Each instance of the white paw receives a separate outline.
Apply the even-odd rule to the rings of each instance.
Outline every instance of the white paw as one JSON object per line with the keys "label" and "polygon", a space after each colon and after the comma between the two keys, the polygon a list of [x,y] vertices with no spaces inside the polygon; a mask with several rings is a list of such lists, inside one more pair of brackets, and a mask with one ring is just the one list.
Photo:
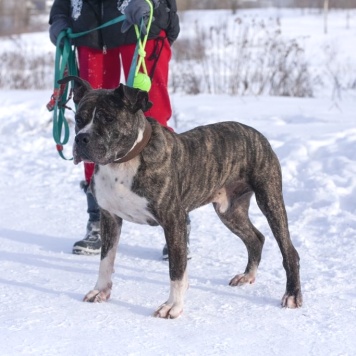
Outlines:
{"label": "white paw", "polygon": [[153,315],[160,318],[167,318],[167,319],[179,317],[183,312],[184,300],[184,296],[189,284],[188,283],[187,271],[185,270],[184,274],[182,279],[173,281],[170,282],[170,294],[168,300],[164,303],[155,311]]}
{"label": "white paw", "polygon": [[234,277],[234,279],[233,277],[229,283],[230,286],[240,286],[246,284],[250,284],[254,283],[256,278],[256,274],[252,272],[245,274],[239,274]]}
{"label": "white paw", "polygon": [[285,293],[285,294],[282,299],[281,305],[285,308],[292,308],[290,309],[300,308],[302,305],[302,295],[299,291],[293,294],[291,293]]}
{"label": "white paw", "polygon": [[155,318],[156,317],[170,319],[176,318],[180,316],[183,312],[183,305],[163,303],[154,313]]}
{"label": "white paw", "polygon": [[91,290],[91,291],[87,293],[83,299],[84,302],[87,302],[98,303],[107,301],[110,297],[111,293],[111,289],[109,288],[107,288],[101,291],[97,290]]}

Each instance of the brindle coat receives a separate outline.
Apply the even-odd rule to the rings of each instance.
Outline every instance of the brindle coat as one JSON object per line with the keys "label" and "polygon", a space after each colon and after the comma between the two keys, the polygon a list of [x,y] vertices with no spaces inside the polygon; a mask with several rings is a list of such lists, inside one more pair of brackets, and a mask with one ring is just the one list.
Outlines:
{"label": "brindle coat", "polygon": [[[258,206],[266,217],[281,251],[287,278],[286,290],[282,300],[282,307],[296,308],[302,306],[302,298],[299,273],[299,256],[290,239],[286,212],[282,194],[282,182],[280,164],[267,139],[255,129],[236,122],[226,122],[199,127],[178,135],[159,125],[155,120],[145,117],[143,113],[150,105],[147,93],[121,85],[115,90],[93,90],[87,82],[75,77],[67,77],[62,82],[75,81],[77,85],[74,94],[74,100],[79,103],[76,114],[76,136],[73,151],[75,164],[82,160],[96,162],[96,167],[91,187],[101,209],[101,227],[102,247],[98,281],[94,289],[85,296],[84,301],[98,302],[107,300],[110,296],[112,284],[111,277],[123,219],[139,223],[163,226],[169,253],[169,270],[171,285],[169,299],[156,310],[155,316],[173,319],[182,313],[184,296],[188,286],[186,244],[187,233],[186,220],[189,212],[205,204],[212,203],[221,221],[245,243],[248,253],[248,262],[244,273],[238,274],[231,279],[230,286],[254,283],[265,237],[251,223],[248,212],[251,196],[255,193]],[[144,135],[147,120],[153,129],[148,143],[137,156],[123,163],[117,161],[134,149]]]}

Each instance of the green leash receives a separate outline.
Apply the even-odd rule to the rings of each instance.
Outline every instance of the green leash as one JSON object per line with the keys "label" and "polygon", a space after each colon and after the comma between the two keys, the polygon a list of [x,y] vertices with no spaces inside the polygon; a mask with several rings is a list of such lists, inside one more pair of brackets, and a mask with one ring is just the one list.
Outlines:
{"label": "green leash", "polygon": [[[62,158],[67,160],[63,153],[63,146],[68,143],[69,137],[69,125],[65,117],[66,103],[70,100],[71,96],[70,94],[68,98],[68,85],[59,85],[57,81],[70,73],[73,75],[77,75],[77,65],[74,51],[71,46],[69,38],[64,30],[58,35],[55,60],[54,92],[49,104],[47,104],[47,107],[50,111],[54,100],[53,115],[53,137],[56,144],[56,148],[59,154]],[[63,46],[59,46],[62,42]]]}
{"label": "green leash", "polygon": [[[70,92],[68,84],[58,84],[58,81],[64,77],[70,75],[78,76],[78,70],[75,47],[71,45],[71,39],[79,37],[100,29],[107,27],[125,20],[126,16],[122,15],[102,25],[90,30],[73,34],[71,28],[61,32],[57,38],[55,60],[54,90],[50,101],[47,105],[47,109],[53,112],[53,138],[56,144],[57,151],[61,158],[68,160],[73,160],[73,158],[66,158],[63,152],[64,145],[68,143],[70,134],[69,124],[65,117],[65,109],[71,109],[65,105],[72,97],[73,84],[72,82]],[[141,32],[135,24],[135,31],[138,39],[127,81],[127,85],[133,87],[148,91],[151,86],[151,81],[147,73],[144,59],[146,54],[144,50],[146,45],[150,28],[153,18],[153,7],[149,0],[146,0],[150,7],[150,15],[147,27],[147,32],[141,42]],[[139,72],[140,66],[144,72]],[[143,20],[141,26],[142,29]]]}

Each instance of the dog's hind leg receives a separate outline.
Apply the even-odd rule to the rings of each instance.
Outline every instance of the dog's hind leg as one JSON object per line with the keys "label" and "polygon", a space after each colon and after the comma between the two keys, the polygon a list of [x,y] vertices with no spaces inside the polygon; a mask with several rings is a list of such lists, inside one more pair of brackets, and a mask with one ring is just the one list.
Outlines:
{"label": "dog's hind leg", "polygon": [[238,274],[232,278],[229,284],[232,286],[236,286],[255,282],[256,275],[259,263],[260,263],[262,250],[265,239],[261,232],[259,232],[251,222],[248,215],[248,211],[252,194],[252,191],[248,190],[247,191],[238,196],[231,196],[229,197],[221,191],[217,194],[221,195],[213,204],[216,211],[221,220],[233,233],[241,238],[247,248],[248,256],[248,262],[244,273]]}
{"label": "dog's hind leg", "polygon": [[302,306],[302,298],[299,271],[299,256],[292,243],[289,232],[288,225],[287,215],[282,193],[282,183],[280,169],[276,169],[272,171],[268,180],[257,181],[255,188],[256,201],[263,214],[265,215],[283,256],[283,265],[286,272],[287,279],[286,286],[286,291],[281,302],[283,307],[296,308]]}
{"label": "dog's hind leg", "polygon": [[102,244],[101,257],[98,280],[93,290],[87,293],[83,300],[86,302],[102,302],[107,301],[110,297],[112,286],[112,282],[111,277],[114,272],[114,265],[120,234],[121,233],[122,219],[118,217],[113,217],[108,212],[101,210],[101,218],[100,225]]}

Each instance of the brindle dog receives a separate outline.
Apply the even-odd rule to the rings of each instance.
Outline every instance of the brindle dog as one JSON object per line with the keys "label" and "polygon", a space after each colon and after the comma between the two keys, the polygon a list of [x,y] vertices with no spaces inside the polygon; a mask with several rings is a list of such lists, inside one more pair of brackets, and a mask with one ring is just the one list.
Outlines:
{"label": "brindle dog", "polygon": [[184,296],[188,287],[186,243],[187,235],[186,220],[189,212],[205,204],[212,203],[218,216],[227,227],[245,243],[248,253],[248,262],[244,273],[237,274],[230,281],[231,287],[254,282],[265,238],[251,223],[248,213],[251,196],[255,193],[258,206],[266,217],[281,251],[287,279],[286,290],[282,300],[282,307],[296,308],[302,306],[302,298],[299,273],[299,256],[290,239],[286,212],[282,194],[282,181],[280,164],[267,139],[255,129],[236,122],[225,122],[198,127],[182,134],[174,133],[158,124],[154,119],[146,118],[143,112],[151,106],[146,92],[121,85],[114,90],[94,89],[85,81],[73,76],[64,78],[60,82],[75,81],[74,100],[78,105],[76,115],[76,134],[73,152],[75,165],[82,161],[95,162],[96,166],[91,188],[101,209],[101,227],[102,247],[98,281],[93,289],[84,297],[84,301],[93,302],[106,301],[110,296],[112,285],[111,277],[123,219],[136,223],[162,226],[169,252],[170,293],[167,301],[157,308],[153,315],[164,318],[176,318],[182,313]]}

